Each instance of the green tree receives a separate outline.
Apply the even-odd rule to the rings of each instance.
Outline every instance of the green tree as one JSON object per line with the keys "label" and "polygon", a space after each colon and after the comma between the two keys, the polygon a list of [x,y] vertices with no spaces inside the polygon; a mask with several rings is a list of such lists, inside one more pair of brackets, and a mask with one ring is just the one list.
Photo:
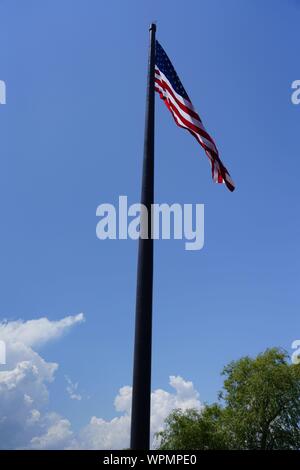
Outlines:
{"label": "green tree", "polygon": [[219,396],[220,404],[207,405],[201,410],[174,411],[167,417],[165,429],[157,435],[160,450],[171,449],[240,449],[244,450],[253,449],[268,450],[285,449],[300,450],[300,366],[289,363],[288,353],[276,348],[266,350],[255,358],[245,357],[230,363],[223,369],[224,381],[223,388]]}
{"label": "green tree", "polygon": [[165,422],[165,430],[158,433],[156,437],[160,443],[159,450],[192,450],[196,449],[201,450],[211,449],[216,450],[222,448],[227,448],[224,439],[225,435],[222,431],[220,424],[220,418],[223,411],[219,405],[215,404],[210,406],[206,406],[203,410],[190,409],[186,411],[179,410],[174,410],[167,418]]}

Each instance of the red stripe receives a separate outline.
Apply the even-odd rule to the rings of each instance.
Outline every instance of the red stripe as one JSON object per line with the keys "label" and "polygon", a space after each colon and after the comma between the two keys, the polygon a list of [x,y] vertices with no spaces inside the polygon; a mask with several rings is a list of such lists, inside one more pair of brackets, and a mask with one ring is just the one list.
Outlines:
{"label": "red stripe", "polygon": [[183,122],[185,124],[190,128],[196,133],[207,139],[209,141],[215,146],[215,145],[209,134],[204,130],[199,128],[199,127],[190,122],[185,118],[183,117],[176,107],[172,102],[169,102],[170,107],[174,110],[174,111],[180,118]]}
{"label": "red stripe", "polygon": [[171,87],[161,78],[160,80],[157,78],[155,78],[155,81],[160,84],[161,87],[169,92],[176,102],[181,109],[187,113],[192,117],[200,121],[201,123],[201,120],[199,116],[196,112],[192,110],[188,107],[186,106],[180,101],[178,99],[175,95]]}
{"label": "red stripe", "polygon": [[[221,161],[218,154],[215,143],[209,134],[204,130],[191,123],[181,115],[180,110],[166,97],[163,94],[159,88],[155,86],[155,90],[159,93],[160,97],[165,103],[172,115],[177,126],[187,130],[195,137],[198,143],[204,148],[205,152],[210,160],[212,165],[212,175],[214,179],[214,171],[215,163],[218,163],[217,174],[218,172],[217,181],[219,183],[225,183],[227,187],[230,191],[234,191],[235,187],[229,180],[230,176],[228,171]],[[188,114],[199,121],[202,122],[198,114],[180,102],[168,84],[162,79],[155,78],[155,82],[164,90],[171,95],[179,107]],[[205,138],[215,146],[216,151],[209,149],[205,143],[201,141],[201,137]],[[178,116],[185,125],[180,124],[177,119]],[[159,69],[156,68],[156,73],[160,75]]]}
{"label": "red stripe", "polygon": [[[208,147],[207,147],[205,143],[198,140],[196,136],[196,135],[200,135],[197,127],[197,131],[193,130],[192,127],[188,127],[188,128],[182,125],[177,121],[176,116],[171,107],[171,104],[161,92],[161,91],[157,89],[155,90],[159,92],[161,98],[165,103],[167,107],[171,113],[174,119],[176,124],[180,127],[189,131],[193,134],[199,144],[203,147],[205,151],[211,152],[215,157],[216,159],[217,155],[218,154]],[[183,120],[181,115],[179,113],[179,117]]]}
{"label": "red stripe", "polygon": [[[195,132],[200,134],[215,145],[214,141],[211,137],[206,131],[191,123],[183,117],[178,109],[171,101],[168,101],[169,105],[168,108],[171,110],[170,108],[174,109],[174,110],[179,117],[185,122],[187,126],[191,127]],[[183,105],[176,98],[176,102],[181,104],[180,108],[185,111],[189,109]],[[164,89],[163,84],[165,84],[165,82],[163,82],[157,79],[155,79],[156,83],[157,83]],[[196,113],[192,113],[197,116],[197,120],[201,121],[199,117]],[[167,98],[163,96],[160,97],[165,101]],[[175,94],[171,93],[174,98],[175,99],[174,95]],[[193,117],[191,113],[188,114],[192,117]],[[170,89],[168,86],[168,93]],[[159,91],[161,94],[160,90]]]}
{"label": "red stripe", "polygon": [[[216,151],[217,154],[217,150],[216,145],[213,139],[212,138],[206,131],[191,123],[183,117],[175,106],[171,101],[169,106],[167,107],[171,110],[170,108],[171,107],[179,116],[185,124],[203,137],[210,141],[215,147]],[[180,107],[182,109],[186,112],[192,117],[196,117],[195,118],[202,123],[202,122],[198,114],[192,111],[181,103],[176,97],[169,86],[168,85],[164,80],[160,80],[155,79],[155,80],[162,88],[166,88],[168,92],[172,95],[176,102]],[[165,97],[161,98],[165,100]],[[212,151],[211,149],[208,150]]]}

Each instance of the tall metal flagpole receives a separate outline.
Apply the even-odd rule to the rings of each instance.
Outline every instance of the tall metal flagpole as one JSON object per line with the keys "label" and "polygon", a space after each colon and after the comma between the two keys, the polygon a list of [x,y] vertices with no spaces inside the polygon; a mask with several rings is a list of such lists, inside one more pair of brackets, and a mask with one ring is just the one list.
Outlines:
{"label": "tall metal flagpole", "polygon": [[137,449],[148,450],[150,438],[150,412],[151,390],[151,360],[152,338],[152,302],[153,280],[153,247],[151,217],[151,208],[154,198],[154,113],[155,109],[154,92],[155,42],[156,24],[151,24],[149,29],[150,33],[150,40],[147,89],[145,123],[144,152],[142,182],[141,203],[147,207],[147,216],[143,217],[141,212],[140,234],[148,234],[148,238],[139,238],[137,277],[134,356],[133,379],[132,411],[131,418],[131,449]]}

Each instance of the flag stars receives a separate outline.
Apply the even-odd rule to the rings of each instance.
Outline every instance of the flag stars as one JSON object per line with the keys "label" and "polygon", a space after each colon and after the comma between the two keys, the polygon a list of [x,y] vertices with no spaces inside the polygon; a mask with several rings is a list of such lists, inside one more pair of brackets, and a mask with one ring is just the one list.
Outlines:
{"label": "flag stars", "polygon": [[169,81],[176,92],[182,95],[182,97],[187,98],[188,97],[174,68],[171,62],[166,54],[158,42],[156,42],[156,65],[160,71],[162,73],[166,76]]}

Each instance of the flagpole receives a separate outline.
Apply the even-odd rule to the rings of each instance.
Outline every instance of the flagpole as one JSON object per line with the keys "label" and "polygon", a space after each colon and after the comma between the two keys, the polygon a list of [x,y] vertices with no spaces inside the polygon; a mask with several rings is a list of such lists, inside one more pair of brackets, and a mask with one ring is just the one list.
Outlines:
{"label": "flagpole", "polygon": [[153,281],[153,246],[151,216],[151,206],[154,200],[154,115],[155,107],[154,92],[155,42],[156,25],[152,23],[149,28],[150,34],[146,106],[143,167],[142,181],[141,202],[147,209],[147,215],[144,219],[141,211],[140,234],[148,233],[148,238],[139,238],[137,277],[135,332],[134,354],[131,429],[131,439],[130,448],[135,450],[139,449],[148,450],[150,443],[150,416],[151,394],[151,361],[152,339],[152,303]]}

